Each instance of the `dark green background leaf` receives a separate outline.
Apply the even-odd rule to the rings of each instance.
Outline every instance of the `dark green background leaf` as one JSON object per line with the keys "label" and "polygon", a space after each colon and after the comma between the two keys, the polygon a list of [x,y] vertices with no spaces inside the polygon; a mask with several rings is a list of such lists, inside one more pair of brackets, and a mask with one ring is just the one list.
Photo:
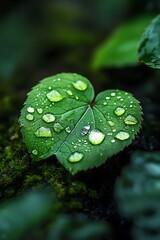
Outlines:
{"label": "dark green background leaf", "polygon": [[143,62],[150,67],[160,69],[160,15],[153,20],[147,29],[144,33],[141,40],[138,51],[140,61]]}
{"label": "dark green background leaf", "polygon": [[153,17],[154,16],[144,15],[137,18],[131,20],[125,23],[124,23],[115,30],[96,51],[92,61],[92,64],[93,68],[97,69],[105,67],[117,67],[130,66],[138,64],[138,60],[137,51],[139,40],[141,36],[141,35]]}

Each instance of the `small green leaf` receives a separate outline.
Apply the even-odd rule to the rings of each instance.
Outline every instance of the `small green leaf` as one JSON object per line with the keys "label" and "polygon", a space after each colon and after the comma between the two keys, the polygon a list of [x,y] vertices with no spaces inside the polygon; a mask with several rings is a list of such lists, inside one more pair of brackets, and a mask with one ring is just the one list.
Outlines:
{"label": "small green leaf", "polygon": [[137,51],[139,40],[141,36],[141,35],[153,17],[154,16],[149,16],[145,15],[131,20],[123,24],[114,31],[104,42],[96,51],[92,61],[92,66],[94,69],[98,69],[106,67],[115,67],[132,66],[138,64],[138,60]]}
{"label": "small green leaf", "polygon": [[153,20],[147,29],[144,33],[141,40],[138,51],[140,61],[143,62],[150,67],[160,69],[160,15]]}
{"label": "small green leaf", "polygon": [[141,108],[138,101],[129,93],[118,90],[108,90],[99,94],[93,103],[94,95],[94,91],[92,85],[86,78],[76,74],[62,73],[45,79],[35,86],[29,94],[21,113],[20,121],[22,128],[22,132],[24,140],[34,160],[39,160],[47,158],[55,154],[61,163],[67,169],[73,174],[79,171],[99,166],[109,157],[123,149],[125,146],[129,145],[137,132],[139,131],[141,123]]}

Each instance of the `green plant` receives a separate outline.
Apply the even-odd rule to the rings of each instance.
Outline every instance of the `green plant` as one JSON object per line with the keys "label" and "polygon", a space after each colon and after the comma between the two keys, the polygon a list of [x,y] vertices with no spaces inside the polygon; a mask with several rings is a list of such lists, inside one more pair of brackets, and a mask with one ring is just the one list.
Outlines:
{"label": "green plant", "polygon": [[118,152],[131,143],[135,135],[139,131],[141,124],[141,108],[138,101],[130,93],[118,90],[108,90],[101,93],[94,100],[94,91],[92,85],[86,78],[77,74],[63,73],[45,79],[35,86],[29,94],[21,113],[20,120],[24,140],[34,160],[41,160],[55,154],[61,163],[67,169],[73,174],[79,171],[99,166],[109,157]]}
{"label": "green plant", "polygon": [[148,66],[156,69],[160,69],[160,33],[159,35],[160,29],[160,15],[159,15],[155,18],[154,18],[146,30],[143,34],[141,38],[141,39],[138,50],[139,58],[140,61],[144,63]]}

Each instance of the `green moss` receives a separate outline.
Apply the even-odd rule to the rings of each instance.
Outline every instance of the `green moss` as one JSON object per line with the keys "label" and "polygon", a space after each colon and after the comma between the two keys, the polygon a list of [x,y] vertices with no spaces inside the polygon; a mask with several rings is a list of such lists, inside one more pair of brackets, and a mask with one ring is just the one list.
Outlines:
{"label": "green moss", "polygon": [[56,192],[58,200],[57,207],[57,211],[65,211],[81,209],[86,209],[87,205],[88,199],[94,200],[98,196],[95,190],[91,189],[84,183],[79,181],[66,170],[57,162],[56,158],[49,159],[44,161],[34,162],[32,161],[24,144],[20,132],[20,128],[17,120],[8,130],[3,137],[2,147],[4,144],[5,148],[0,148],[0,196],[1,200],[16,196],[18,194],[23,192],[27,190],[36,188],[41,189],[48,187]]}

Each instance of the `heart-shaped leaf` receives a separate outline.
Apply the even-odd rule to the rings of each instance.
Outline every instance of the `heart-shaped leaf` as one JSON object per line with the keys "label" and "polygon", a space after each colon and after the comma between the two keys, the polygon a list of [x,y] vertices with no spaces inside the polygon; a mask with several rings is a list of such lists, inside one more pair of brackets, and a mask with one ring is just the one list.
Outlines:
{"label": "heart-shaped leaf", "polygon": [[29,94],[21,113],[20,120],[24,140],[29,150],[32,155],[33,159],[38,160],[44,159],[54,154],[56,155],[61,164],[73,174],[81,170],[96,167],[104,163],[107,158],[120,151],[126,146],[130,144],[136,133],[139,131],[141,123],[141,108],[138,101],[129,93],[118,90],[108,90],[99,94],[94,101],[94,91],[92,85],[86,78],[76,74],[62,73],[45,79],[38,84]]}

